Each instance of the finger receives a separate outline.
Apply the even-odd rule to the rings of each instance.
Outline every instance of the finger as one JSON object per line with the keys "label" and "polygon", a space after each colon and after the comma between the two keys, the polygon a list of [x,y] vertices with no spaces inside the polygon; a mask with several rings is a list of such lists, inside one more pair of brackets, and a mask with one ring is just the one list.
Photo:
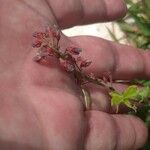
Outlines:
{"label": "finger", "polygon": [[118,141],[117,148],[118,150],[125,149],[131,149],[136,150],[142,147],[146,141],[148,136],[147,128],[146,128],[144,124],[140,119],[133,116],[121,115],[113,115],[113,117],[116,123],[118,134]]}
{"label": "finger", "polygon": [[145,74],[147,74],[147,77],[148,75],[150,79],[150,52],[146,51],[142,53],[142,55],[144,60]]}
{"label": "finger", "polygon": [[112,116],[102,112],[92,111],[86,113],[87,116],[89,128],[88,132],[89,131],[86,141],[86,150],[100,150],[98,149],[105,150],[114,150],[112,149],[119,150],[130,149],[135,150],[141,147],[145,142],[147,138],[147,130],[142,121],[132,116],[122,115],[112,115]]}
{"label": "finger", "polygon": [[58,0],[52,1],[54,0],[48,0],[52,10],[57,20],[59,25],[63,28],[71,27],[72,26],[82,24],[94,23],[96,22],[112,20],[117,19],[123,17],[126,13],[126,6],[123,0],[114,0],[77,0],[79,1],[71,0],[67,0],[69,1],[63,0]]}
{"label": "finger", "polygon": [[82,56],[82,57],[91,61],[92,61],[92,65],[91,66],[87,68],[87,72],[89,73],[93,72],[94,73],[98,76],[102,75],[107,72],[111,72],[113,79],[126,79],[128,80],[136,78],[149,79],[150,79],[150,66],[149,68],[150,62],[149,60],[150,52],[142,52],[138,49],[129,46],[123,45],[108,41],[95,37],[83,36],[79,36],[81,37],[72,37],[71,39],[75,44],[83,49]]}

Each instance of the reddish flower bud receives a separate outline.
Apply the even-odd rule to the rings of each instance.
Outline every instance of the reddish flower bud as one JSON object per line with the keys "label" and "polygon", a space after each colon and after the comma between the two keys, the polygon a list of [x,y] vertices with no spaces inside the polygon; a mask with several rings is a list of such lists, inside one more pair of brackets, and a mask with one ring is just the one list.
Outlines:
{"label": "reddish flower bud", "polygon": [[36,40],[35,41],[32,45],[33,48],[37,48],[41,47],[42,43],[42,41]]}
{"label": "reddish flower bud", "polygon": [[74,55],[78,55],[83,51],[79,48],[75,47],[68,47],[66,50],[72,54]]}
{"label": "reddish flower bud", "polygon": [[61,65],[66,71],[71,73],[72,72],[75,70],[74,66],[67,61],[61,60],[60,63]]}
{"label": "reddish flower bud", "polygon": [[33,60],[37,62],[39,62],[42,58],[38,53],[37,55],[33,57]]}
{"label": "reddish flower bud", "polygon": [[83,68],[81,67],[86,67],[90,66],[92,62],[87,60],[85,60],[81,62],[80,67]]}
{"label": "reddish flower bud", "polygon": [[102,79],[106,84],[108,82],[112,83],[112,75],[110,71],[107,71],[103,73],[102,75]]}
{"label": "reddish flower bud", "polygon": [[40,52],[47,55],[48,56],[53,56],[54,53],[52,48],[51,48],[46,45],[44,46],[40,49]]}
{"label": "reddish flower bud", "polygon": [[83,60],[81,56],[77,57],[76,60],[77,62],[81,62]]}
{"label": "reddish flower bud", "polygon": [[53,53],[53,49],[49,47],[47,47],[47,51],[50,55],[51,54]]}
{"label": "reddish flower bud", "polygon": [[34,34],[33,32],[33,37],[40,39],[44,38],[43,37],[43,33],[41,32],[35,32]]}
{"label": "reddish flower bud", "polygon": [[67,64],[66,69],[67,72],[73,72],[75,68],[74,67],[73,65],[69,64]]}
{"label": "reddish flower bud", "polygon": [[53,37],[57,39],[59,42],[60,38],[60,33],[59,28],[58,30],[56,26],[53,27],[47,27],[46,31],[45,31],[47,36],[49,37]]}

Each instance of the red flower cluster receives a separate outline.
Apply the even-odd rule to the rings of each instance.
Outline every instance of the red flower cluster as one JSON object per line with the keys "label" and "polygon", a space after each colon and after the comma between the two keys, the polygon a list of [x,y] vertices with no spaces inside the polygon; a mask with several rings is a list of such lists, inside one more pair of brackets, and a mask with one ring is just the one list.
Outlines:
{"label": "red flower cluster", "polygon": [[72,47],[67,47],[64,54],[65,58],[65,59],[62,60],[61,58],[61,63],[67,72],[73,72],[74,70],[78,71],[82,71],[83,69],[84,68],[90,66],[90,65],[92,62],[87,60],[83,60],[81,56],[79,56],[82,51],[82,49],[79,49],[81,48],[70,46]]}
{"label": "red flower cluster", "polygon": [[108,79],[111,83],[112,78],[111,80],[110,75],[104,75],[101,80],[100,78],[95,76],[93,73],[87,74],[84,71],[85,68],[90,66],[92,62],[88,60],[82,58],[80,55],[82,51],[83,50],[75,46],[70,46],[65,49],[65,51],[61,51],[60,48],[59,44],[60,36],[60,31],[55,25],[53,28],[49,27],[43,32],[37,32],[33,34],[34,39],[33,48],[37,50],[36,56],[32,59],[37,62],[40,62],[44,60],[44,62],[46,62],[51,58],[49,57],[54,57],[60,60],[60,65],[62,65],[65,70],[73,75],[74,79],[76,83],[81,89],[85,101],[85,105],[86,109],[90,108],[91,101],[90,96],[90,95],[84,86],[85,84],[90,83],[96,84],[107,88],[111,90],[114,90],[112,86],[110,86],[106,83]]}
{"label": "red flower cluster", "polygon": [[61,52],[59,48],[60,32],[57,28],[58,27],[52,27],[54,28],[49,27],[44,31],[46,32],[35,32],[33,35],[33,36],[35,40],[32,47],[37,49],[36,57],[35,55],[34,60],[35,61],[39,62],[43,60],[47,60],[50,56],[54,56],[60,59],[60,62],[61,64],[65,69],[68,72],[80,71],[84,69],[82,68],[88,67],[91,63],[91,61],[85,60],[82,59],[81,56],[79,56],[82,51],[83,50],[77,47],[73,46],[71,46],[66,48],[65,52]]}
{"label": "red flower cluster", "polygon": [[54,27],[52,28],[48,27],[45,31],[46,32],[35,32],[33,35],[34,39],[34,43],[33,43],[32,47],[37,49],[37,51],[36,55],[33,59],[38,62],[42,61],[43,59],[46,60],[49,56],[53,56],[54,54],[54,49],[57,49],[58,48],[58,44],[60,39],[60,34],[59,30],[55,27],[54,29]]}

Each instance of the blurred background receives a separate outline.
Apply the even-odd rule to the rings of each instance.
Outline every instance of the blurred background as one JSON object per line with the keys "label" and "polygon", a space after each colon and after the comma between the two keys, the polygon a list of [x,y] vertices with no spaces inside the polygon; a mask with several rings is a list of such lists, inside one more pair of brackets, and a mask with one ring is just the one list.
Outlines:
{"label": "blurred background", "polygon": [[118,23],[96,23],[98,24],[87,25],[74,27],[70,29],[67,29],[63,31],[66,35],[70,36],[83,35],[88,35],[97,36],[108,40],[112,40],[112,39],[108,31],[108,29],[112,30],[113,32],[115,29],[115,33],[118,38],[120,37],[120,39],[123,35],[123,34],[120,29],[118,25],[116,24]]}
{"label": "blurred background", "polygon": [[[150,50],[150,0],[125,0],[127,4],[128,9],[128,13],[125,18],[122,19],[115,22],[105,23],[101,23],[90,25],[74,27],[63,31],[66,35],[70,36],[81,35],[91,35],[100,37],[105,39],[110,40],[121,43],[131,45],[135,47],[141,48],[144,50]],[[143,106],[144,107],[139,108],[136,113],[134,112],[129,112],[130,114],[135,115],[141,118],[145,123],[149,130],[149,136],[150,134],[150,90],[149,93],[149,97],[144,101]],[[140,85],[144,87],[150,87],[150,80],[140,80],[136,79],[132,81],[132,84],[136,84]],[[140,150],[150,150],[150,135],[149,138],[147,142],[143,148]]]}

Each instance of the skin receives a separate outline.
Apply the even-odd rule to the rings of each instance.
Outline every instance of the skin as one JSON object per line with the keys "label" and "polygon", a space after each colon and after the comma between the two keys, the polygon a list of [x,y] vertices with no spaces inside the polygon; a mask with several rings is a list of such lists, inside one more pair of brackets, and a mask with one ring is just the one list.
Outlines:
{"label": "skin", "polygon": [[[104,90],[91,86],[88,87],[91,91],[93,102],[92,110],[85,111],[82,103],[82,99],[78,88],[70,78],[59,66],[57,60],[53,59],[46,65],[40,65],[31,60],[35,54],[31,47],[32,39],[32,33],[36,31],[40,31],[50,24],[57,24],[62,28],[66,28],[81,24],[86,24],[90,23],[114,20],[123,17],[126,13],[126,7],[122,0],[106,0],[54,0],[34,0],[30,1],[26,0],[1,0],[0,5],[0,86],[0,149],[5,150],[83,150],[136,150],[143,146],[147,138],[147,130],[142,121],[135,117],[122,114],[110,114],[111,108],[108,96]],[[83,49],[82,56],[89,59],[94,63],[85,71],[100,75],[106,71],[111,71],[114,79],[130,79],[137,78],[150,79],[150,52],[140,52],[138,49],[118,44],[95,37],[86,36],[70,37],[62,35],[61,44],[62,48],[70,44],[77,45]],[[113,84],[118,90],[122,90],[124,86],[120,84]]]}

